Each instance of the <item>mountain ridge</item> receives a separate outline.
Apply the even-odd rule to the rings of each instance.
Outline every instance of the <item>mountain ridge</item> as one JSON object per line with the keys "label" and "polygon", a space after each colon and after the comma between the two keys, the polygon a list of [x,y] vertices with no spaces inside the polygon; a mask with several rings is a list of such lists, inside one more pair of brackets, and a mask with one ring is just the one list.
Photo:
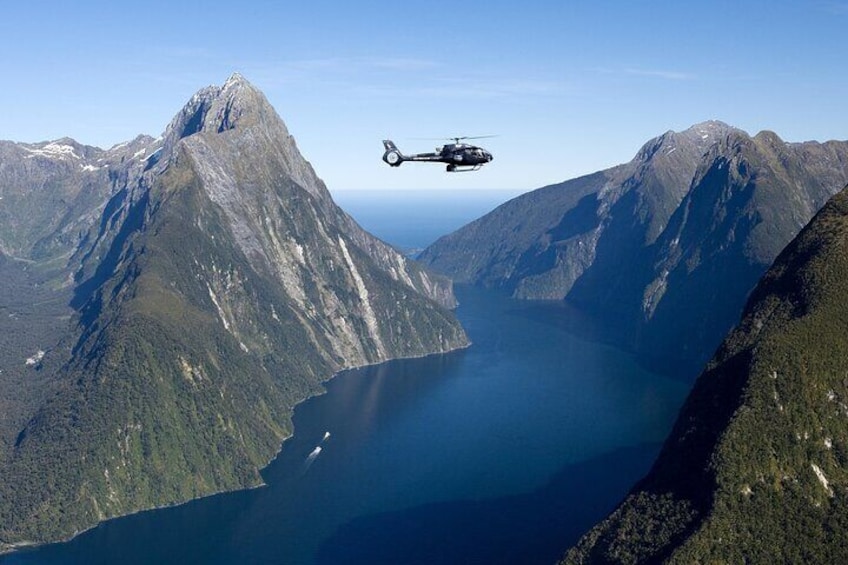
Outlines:
{"label": "mountain ridge", "polygon": [[[0,173],[11,180],[1,188],[0,219],[26,204],[35,213],[19,225],[0,230],[0,249],[14,250],[18,258],[1,262],[0,277],[32,277],[54,308],[45,310],[12,302],[15,316],[3,321],[10,342],[0,379],[0,402],[11,410],[0,422],[0,547],[10,549],[22,542],[63,539],[108,518],[217,492],[260,485],[260,472],[291,432],[292,406],[321,390],[321,383],[343,368],[451,350],[469,343],[449,307],[455,303],[449,280],[430,274],[366,232],[337,207],[266,98],[241,76],[234,74],[223,86],[200,89],[173,119],[160,139],[143,136],[106,150],[84,149],[68,140],[31,146],[0,143]],[[38,347],[43,350],[36,366],[24,366],[14,359]],[[48,207],[42,201],[58,187],[68,195]],[[13,320],[26,321],[32,331],[13,335]]]}
{"label": "mountain ridge", "polygon": [[590,531],[567,554],[563,563],[742,561],[775,562],[836,563],[847,559],[844,535],[848,512],[841,497],[846,488],[846,399],[844,331],[848,228],[848,187],[830,199],[793,241],[783,250],[751,294],[742,317],[698,379],[654,467],[607,518]]}
{"label": "mountain ridge", "polygon": [[773,259],[829,197],[848,183],[848,141],[785,143],[776,134],[766,131],[754,136],[721,122],[712,121],[694,125],[681,133],[667,132],[645,143],[631,162],[521,195],[466,226],[438,240],[419,256],[423,263],[462,282],[500,289],[518,298],[566,300],[596,316],[615,329],[613,340],[635,351],[658,368],[674,371],[681,365],[694,376],[737,319],[747,295]]}

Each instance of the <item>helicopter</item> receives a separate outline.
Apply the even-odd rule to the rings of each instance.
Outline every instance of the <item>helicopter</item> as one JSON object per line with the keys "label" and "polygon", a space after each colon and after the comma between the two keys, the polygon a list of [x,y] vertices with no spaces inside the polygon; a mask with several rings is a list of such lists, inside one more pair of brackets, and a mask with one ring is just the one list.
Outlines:
{"label": "helicopter", "polygon": [[392,140],[383,140],[385,151],[382,158],[384,162],[393,167],[397,167],[406,161],[432,162],[447,163],[446,172],[469,172],[478,170],[485,164],[493,160],[492,154],[480,147],[460,142],[469,139],[479,139],[494,136],[483,136],[471,137],[466,136],[446,138],[454,142],[436,148],[434,153],[423,153],[408,155],[402,154]]}

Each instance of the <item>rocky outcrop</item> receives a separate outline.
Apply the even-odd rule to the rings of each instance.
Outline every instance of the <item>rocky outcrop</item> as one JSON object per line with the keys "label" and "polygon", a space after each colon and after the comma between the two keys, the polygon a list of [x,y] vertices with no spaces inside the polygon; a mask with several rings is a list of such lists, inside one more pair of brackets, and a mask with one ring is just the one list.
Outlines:
{"label": "rocky outcrop", "polygon": [[42,351],[36,362],[0,372],[0,397],[8,411],[1,420],[0,543],[42,542],[66,537],[110,517],[262,482],[259,472],[291,432],[290,415],[294,404],[320,391],[320,383],[340,369],[404,357],[443,352],[467,345],[467,338],[448,307],[455,303],[449,281],[424,270],[363,230],[337,206],[262,93],[237,74],[224,84],[199,90],[157,139],[142,137],[107,150],[85,147],[69,140],[33,145],[2,143],[0,219],[23,207],[34,212],[0,231],[0,278],[24,289],[29,281],[51,307],[23,311],[31,294],[10,305],[40,328],[51,328],[49,348],[34,343],[48,334],[19,334],[14,345],[17,356]]}
{"label": "rocky outcrop", "polygon": [[564,563],[840,563],[848,560],[848,505],[845,501],[848,478],[845,468],[848,443],[848,380],[848,349],[844,338],[848,307],[848,188],[835,196],[782,252],[751,294],[740,323],[728,336],[694,386],[655,465],[611,515],[585,535],[567,554]]}
{"label": "rocky outcrop", "polygon": [[616,338],[650,358],[684,362],[693,373],[704,364],[740,313],[746,297],[776,255],[826,201],[848,181],[848,142],[785,143],[769,131],[752,136],[719,122],[706,122],[679,133],[669,132],[646,143],[630,163],[528,193],[500,206],[489,214],[436,242],[421,255],[421,261],[457,280],[502,289],[519,298],[567,300],[597,315],[618,332]]}

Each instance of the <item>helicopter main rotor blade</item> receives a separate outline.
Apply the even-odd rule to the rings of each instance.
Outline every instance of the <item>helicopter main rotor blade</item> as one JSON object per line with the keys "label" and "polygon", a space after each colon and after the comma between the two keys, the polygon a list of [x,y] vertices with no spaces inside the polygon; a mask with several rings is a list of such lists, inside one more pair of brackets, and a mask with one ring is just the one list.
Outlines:
{"label": "helicopter main rotor blade", "polygon": [[454,137],[449,139],[457,139],[461,140],[470,139],[480,139],[498,137],[498,136],[499,135],[495,134],[493,135],[471,136]]}
{"label": "helicopter main rotor blade", "polygon": [[439,141],[452,140],[456,141],[470,139],[480,139],[498,137],[495,133],[494,135],[472,136],[461,136],[433,138],[407,138],[413,140],[420,140]]}

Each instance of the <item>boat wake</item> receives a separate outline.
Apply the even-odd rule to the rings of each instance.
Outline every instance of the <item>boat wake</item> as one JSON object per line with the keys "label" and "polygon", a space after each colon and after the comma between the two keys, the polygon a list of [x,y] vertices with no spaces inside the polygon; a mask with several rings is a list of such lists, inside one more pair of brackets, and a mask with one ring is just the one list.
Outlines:
{"label": "boat wake", "polygon": [[320,454],[322,450],[321,446],[317,446],[307,457],[304,464],[303,472],[306,472],[311,466]]}
{"label": "boat wake", "polygon": [[[305,473],[315,461],[322,451],[321,445],[317,445],[310,453],[306,458],[304,465],[303,472]],[[327,431],[324,435],[320,443],[322,444],[327,441],[331,434]]]}

